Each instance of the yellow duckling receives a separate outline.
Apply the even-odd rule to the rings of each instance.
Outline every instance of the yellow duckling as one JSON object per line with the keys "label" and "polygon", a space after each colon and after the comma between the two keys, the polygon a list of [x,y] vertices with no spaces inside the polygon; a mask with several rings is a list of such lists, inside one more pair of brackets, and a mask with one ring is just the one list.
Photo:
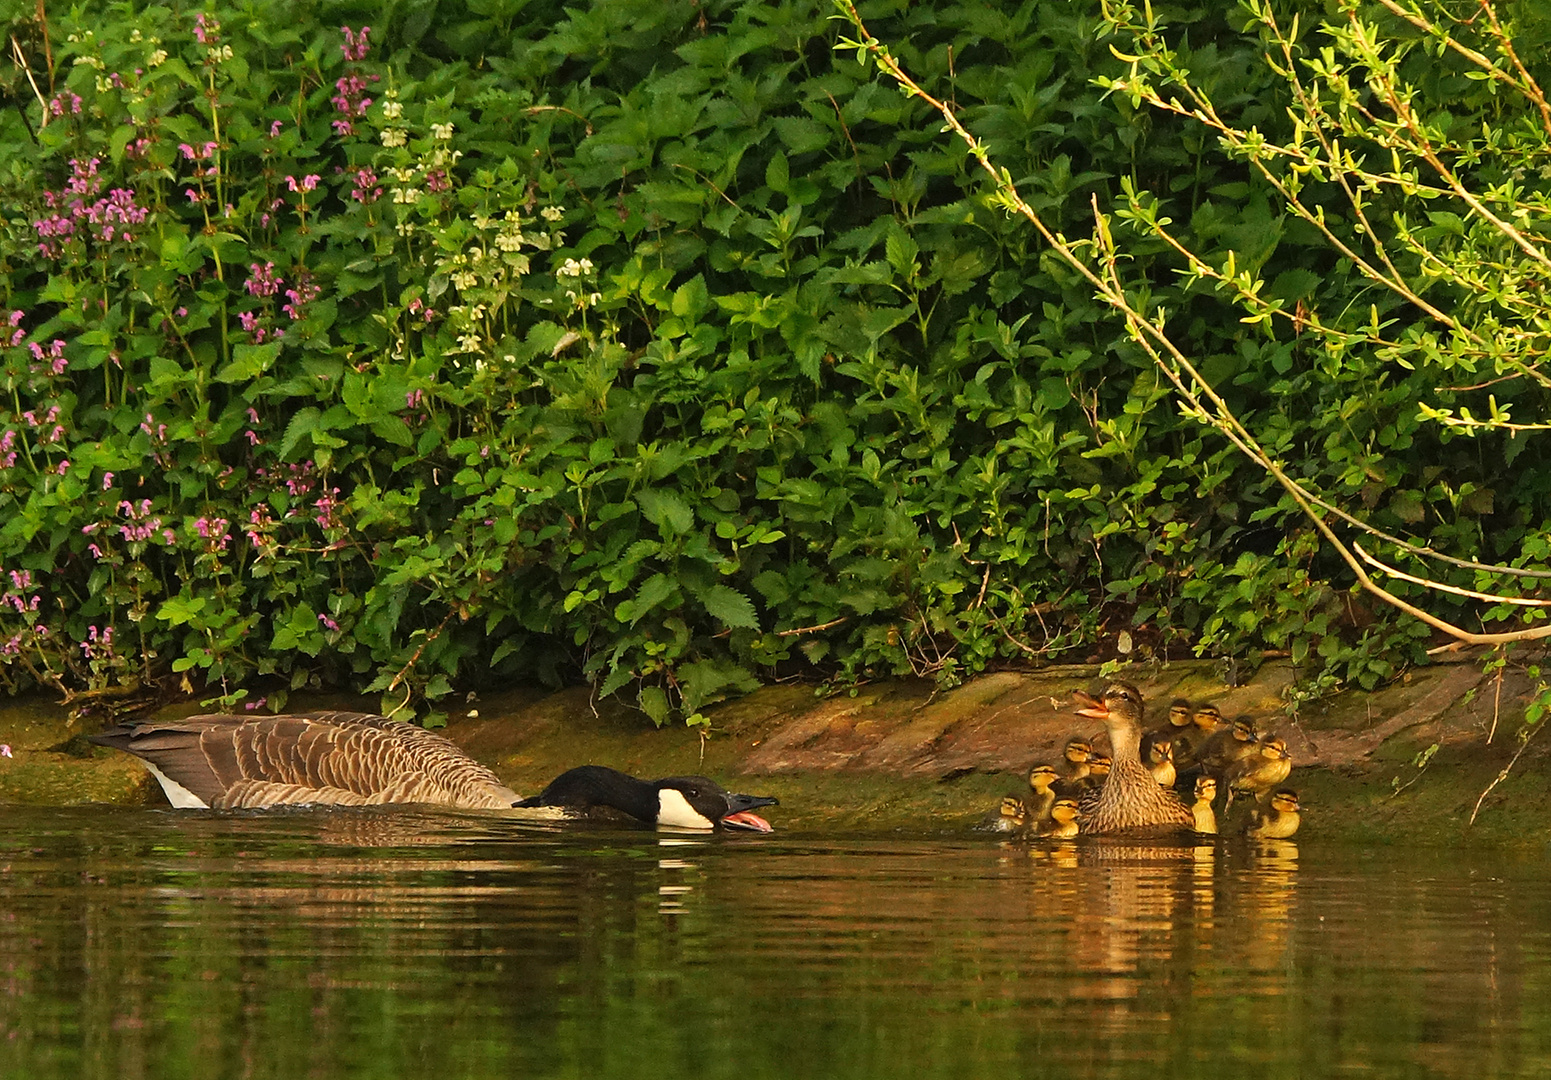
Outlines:
{"label": "yellow duckling", "polygon": [[1036,828],[1049,820],[1051,808],[1057,797],[1053,788],[1059,781],[1059,775],[1056,769],[1048,764],[1041,763],[1031,767],[1028,778],[1030,790],[1023,798],[1028,811],[1027,820],[1030,826]]}
{"label": "yellow duckling", "polygon": [[1260,839],[1288,839],[1296,833],[1300,824],[1300,804],[1296,792],[1286,788],[1274,791],[1267,802],[1257,806],[1245,832],[1246,837]]}
{"label": "yellow duckling", "polygon": [[1258,738],[1253,719],[1248,717],[1240,717],[1213,734],[1202,746],[1198,755],[1198,761],[1206,771],[1220,777],[1235,763],[1256,753],[1258,745]]}
{"label": "yellow duckling", "polygon": [[1092,752],[1089,759],[1089,774],[1083,783],[1084,790],[1096,790],[1103,786],[1111,772],[1112,762],[1111,756],[1100,752]]}
{"label": "yellow duckling", "polygon": [[1173,788],[1177,779],[1177,772],[1173,757],[1173,744],[1168,741],[1156,741],[1144,751],[1144,760],[1150,772],[1162,788]]}
{"label": "yellow duckling", "polygon": [[1062,759],[1056,766],[1058,774],[1058,789],[1065,791],[1074,791],[1079,789],[1090,772],[1091,745],[1087,739],[1075,738],[1068,741],[1064,749]]}
{"label": "yellow duckling", "polygon": [[1191,715],[1191,724],[1178,732],[1173,739],[1176,769],[1182,771],[1189,769],[1198,763],[1201,746],[1214,734],[1226,725],[1219,708],[1215,704],[1205,703],[1194,709]]}
{"label": "yellow duckling", "polygon": [[1235,794],[1252,794],[1258,801],[1289,778],[1292,767],[1291,757],[1283,739],[1275,737],[1259,742],[1254,752],[1237,760],[1227,767],[1223,777],[1228,793],[1226,806],[1231,807]]}
{"label": "yellow duckling", "polygon": [[986,816],[977,827],[979,830],[1000,833],[1019,833],[1025,830],[1028,820],[1028,809],[1023,800],[1017,796],[1006,796],[1001,801],[998,807]]}
{"label": "yellow duckling", "polygon": [[1217,792],[1217,781],[1209,776],[1201,776],[1196,781],[1194,791],[1195,801],[1191,808],[1195,820],[1194,831],[1206,835],[1215,835],[1218,831],[1213,805]]}
{"label": "yellow duckling", "polygon": [[1077,800],[1070,797],[1057,798],[1052,807],[1050,820],[1043,824],[1038,831],[1038,836],[1065,839],[1077,836],[1079,832],[1078,820],[1080,816]]}

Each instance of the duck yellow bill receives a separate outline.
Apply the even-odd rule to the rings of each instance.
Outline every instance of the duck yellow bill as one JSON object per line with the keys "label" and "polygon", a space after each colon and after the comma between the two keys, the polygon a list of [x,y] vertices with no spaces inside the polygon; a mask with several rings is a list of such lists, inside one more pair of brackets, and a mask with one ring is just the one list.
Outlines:
{"label": "duck yellow bill", "polygon": [[773,827],[763,818],[749,811],[742,811],[727,815],[720,820],[720,824],[725,827],[739,828],[766,833],[773,833]]}

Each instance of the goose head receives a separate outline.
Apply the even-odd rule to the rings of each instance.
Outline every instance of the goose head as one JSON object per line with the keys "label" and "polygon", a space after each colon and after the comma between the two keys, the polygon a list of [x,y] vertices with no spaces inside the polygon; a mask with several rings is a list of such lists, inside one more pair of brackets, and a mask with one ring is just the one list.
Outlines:
{"label": "goose head", "polygon": [[777,798],[729,792],[708,778],[696,776],[662,778],[653,784],[657,797],[657,811],[655,822],[660,825],[697,830],[709,830],[718,826],[762,832],[773,832],[773,827],[763,818],[751,812],[757,808],[779,804]]}

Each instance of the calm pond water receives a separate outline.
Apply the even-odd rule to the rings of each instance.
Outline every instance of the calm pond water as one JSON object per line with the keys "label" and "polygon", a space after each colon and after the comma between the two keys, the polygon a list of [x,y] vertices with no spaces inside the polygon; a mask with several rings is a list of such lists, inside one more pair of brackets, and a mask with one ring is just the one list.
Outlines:
{"label": "calm pond water", "polygon": [[831,1078],[1114,1077],[1545,1076],[1551,1073],[1551,861],[1492,853],[1343,848],[1307,841],[1270,847],[1134,848],[1095,844],[1038,847],[977,836],[677,836],[649,831],[535,828],[492,817],[411,811],[298,811],[232,815],[130,809],[4,810],[0,847],[0,1073],[7,1077],[386,1077]]}

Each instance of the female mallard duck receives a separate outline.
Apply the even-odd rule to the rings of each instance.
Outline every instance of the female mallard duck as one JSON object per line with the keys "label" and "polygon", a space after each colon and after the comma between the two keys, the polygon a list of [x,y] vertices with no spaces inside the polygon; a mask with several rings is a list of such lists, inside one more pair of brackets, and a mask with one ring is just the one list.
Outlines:
{"label": "female mallard duck", "polygon": [[1196,821],[1193,814],[1173,792],[1160,787],[1138,757],[1144,715],[1144,703],[1137,688],[1118,681],[1107,686],[1099,700],[1084,694],[1077,695],[1084,703],[1078,715],[1104,720],[1108,727],[1113,759],[1112,769],[1104,786],[1082,801],[1080,831],[1086,834],[1140,833],[1168,833],[1192,830]]}
{"label": "female mallard duck", "polygon": [[1228,791],[1226,808],[1231,807],[1235,794],[1251,794],[1258,800],[1288,779],[1292,768],[1291,758],[1284,740],[1278,737],[1258,743],[1253,753],[1234,762],[1225,770],[1223,778]]}
{"label": "female mallard duck", "polygon": [[1079,821],[1081,813],[1076,799],[1069,797],[1063,797],[1056,800],[1052,807],[1050,819],[1039,827],[1037,835],[1041,837],[1058,838],[1064,839],[1077,836],[1080,830]]}
{"label": "female mallard duck", "polygon": [[728,826],[771,832],[769,824],[749,811],[777,800],[730,793],[704,777],[677,777],[647,782],[600,766],[586,766],[560,775],[537,798],[525,800],[446,738],[412,724],[370,714],[323,712],[280,716],[199,715],[179,720],[114,727],[90,739],[138,757],[161,785],[173,807],[226,809],[302,805],[353,806],[410,803],[469,809],[553,808],[541,815],[550,820],[584,815],[601,806],[645,822],[698,829]]}
{"label": "female mallard duck", "polygon": [[1267,803],[1257,806],[1245,832],[1246,837],[1260,839],[1288,839],[1296,833],[1300,824],[1300,805],[1296,792],[1283,788],[1272,793]]}
{"label": "female mallard duck", "polygon": [[1196,781],[1194,791],[1195,801],[1191,808],[1194,819],[1194,832],[1206,835],[1215,835],[1218,831],[1213,805],[1217,792],[1217,781],[1209,776],[1201,776]]}

